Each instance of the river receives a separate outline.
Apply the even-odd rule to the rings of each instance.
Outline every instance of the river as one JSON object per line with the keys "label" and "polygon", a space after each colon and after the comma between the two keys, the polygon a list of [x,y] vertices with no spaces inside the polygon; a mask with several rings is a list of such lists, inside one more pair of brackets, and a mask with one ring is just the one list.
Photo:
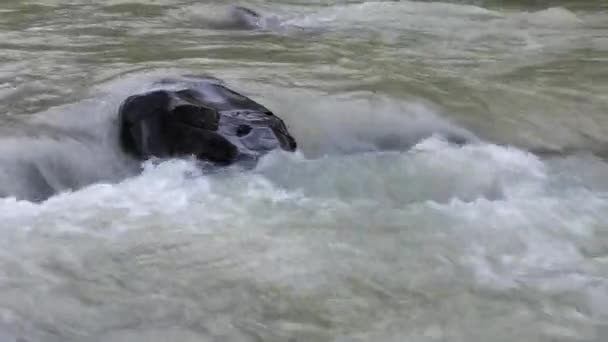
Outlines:
{"label": "river", "polygon": [[[230,20],[228,2],[184,0],[2,0],[0,7],[0,342],[127,341],[274,341],[279,342],[340,341],[608,341],[608,3],[601,0],[571,1],[459,1],[249,0],[238,3],[263,13],[257,30],[233,30],[216,25]],[[189,158],[146,164],[139,174],[116,147],[115,113],[122,100],[162,77],[181,74],[213,75],[282,116],[300,145],[297,153],[275,152],[263,158],[254,170],[204,174]],[[40,193],[36,180],[42,177],[58,192],[45,200],[29,201]],[[446,142],[449,136],[468,137],[476,142],[462,145]]]}

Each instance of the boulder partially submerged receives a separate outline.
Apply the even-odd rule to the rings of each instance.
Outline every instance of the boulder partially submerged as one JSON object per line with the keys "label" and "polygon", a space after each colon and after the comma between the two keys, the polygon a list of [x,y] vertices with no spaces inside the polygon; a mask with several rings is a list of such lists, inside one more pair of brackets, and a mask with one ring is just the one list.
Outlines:
{"label": "boulder partially submerged", "polygon": [[168,87],[131,96],[124,101],[119,111],[120,121],[120,140],[123,150],[137,158],[144,160],[154,157],[163,158],[191,156],[220,165],[228,165],[242,160],[251,161],[276,148],[294,152],[296,148],[296,142],[281,119],[264,106],[229,88],[219,81],[210,78],[201,79],[178,86],[168,79],[162,83]]}

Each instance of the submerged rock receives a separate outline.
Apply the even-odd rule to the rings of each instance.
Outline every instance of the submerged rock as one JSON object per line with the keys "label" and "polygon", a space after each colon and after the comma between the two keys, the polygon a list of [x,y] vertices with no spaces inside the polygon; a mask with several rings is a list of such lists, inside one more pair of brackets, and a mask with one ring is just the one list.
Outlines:
{"label": "submerged rock", "polygon": [[180,81],[164,80],[161,84],[167,88],[131,96],[126,99],[120,109],[120,138],[122,147],[128,153],[143,160],[153,157],[165,158],[192,155],[199,159],[222,165],[228,165],[241,160],[251,161],[272,150],[279,148],[288,151],[293,151],[297,148],[295,140],[288,131],[283,121],[269,110],[256,102],[230,89],[216,79],[196,79],[185,84]]}

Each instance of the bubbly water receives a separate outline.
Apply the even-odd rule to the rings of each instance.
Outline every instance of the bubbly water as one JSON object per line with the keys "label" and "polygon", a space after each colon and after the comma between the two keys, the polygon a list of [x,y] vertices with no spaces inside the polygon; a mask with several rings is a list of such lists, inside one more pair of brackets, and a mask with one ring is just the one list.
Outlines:
{"label": "bubbly water", "polygon": [[[251,31],[237,28],[228,2],[181,0],[3,0],[0,9],[0,341],[291,341],[608,341],[608,5],[601,1],[346,1],[252,0],[239,3],[263,13]],[[272,152],[249,172],[232,168],[206,175],[191,158],[139,164],[127,158],[118,148],[116,110],[126,96],[149,89],[159,78],[186,74],[214,75],[284,118],[300,147],[297,153]]]}

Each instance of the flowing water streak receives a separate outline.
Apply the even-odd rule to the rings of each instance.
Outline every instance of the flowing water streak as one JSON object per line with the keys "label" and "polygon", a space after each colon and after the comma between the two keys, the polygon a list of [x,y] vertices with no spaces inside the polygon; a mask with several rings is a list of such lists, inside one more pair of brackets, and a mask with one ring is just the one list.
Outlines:
{"label": "flowing water streak", "polygon": [[[259,31],[225,30],[216,23],[229,20],[227,6],[211,1],[174,0],[34,1],[7,0],[0,4],[0,189],[0,200],[0,341],[6,341],[527,341],[604,341],[608,335],[608,120],[608,7],[596,1],[340,1],[254,0],[241,2],[264,13]],[[251,173],[232,169],[205,175],[191,159],[146,164],[141,176],[115,145],[116,109],[125,96],[145,90],[160,77],[184,73],[216,75],[284,117],[302,149],[296,154],[272,153]],[[9,195],[40,193],[36,176],[62,192],[42,202],[28,202]],[[564,155],[538,156],[527,150],[566,151]],[[456,136],[474,143],[461,146],[445,141]]]}

